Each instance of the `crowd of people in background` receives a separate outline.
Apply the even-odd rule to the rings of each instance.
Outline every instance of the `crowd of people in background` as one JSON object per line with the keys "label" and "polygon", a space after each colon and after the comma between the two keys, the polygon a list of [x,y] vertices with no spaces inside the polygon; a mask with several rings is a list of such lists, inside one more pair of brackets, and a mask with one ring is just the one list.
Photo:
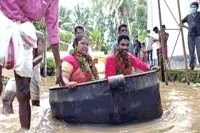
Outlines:
{"label": "crowd of people in background", "polygon": [[[153,66],[154,65],[160,65],[160,58],[162,55],[162,53],[164,53],[164,57],[169,68],[170,66],[170,65],[168,57],[167,43],[169,35],[170,34],[165,31],[166,27],[163,24],[160,31],[156,25],[152,30],[153,31],[155,32],[155,35],[157,35],[157,38],[152,36],[151,31],[151,30],[147,30],[147,37],[142,41],[139,40],[137,35],[134,36],[133,41],[129,40],[128,52],[130,53],[139,59]],[[129,33],[128,28],[126,24],[120,24],[118,28],[118,35],[125,34],[129,35]],[[117,41],[115,41],[111,46],[111,50],[110,54],[112,54],[113,53],[115,48],[117,45]],[[162,42],[161,44],[161,40],[162,38]],[[157,63],[156,61],[157,58]],[[163,51],[165,52],[162,52]]]}
{"label": "crowd of people in background", "polygon": [[[122,34],[125,34],[129,36],[130,39],[129,41],[128,52],[130,53],[139,59],[153,66],[154,65],[160,65],[159,60],[162,53],[161,42],[161,38],[159,38],[160,34],[160,32],[158,29],[158,27],[154,27],[152,30],[153,31],[158,35],[157,38],[153,37],[152,34],[151,30],[148,30],[147,31],[147,36],[143,41],[139,41],[138,35],[135,35],[132,41],[131,38],[129,35],[128,26],[127,24],[123,23],[118,26],[118,36]],[[168,62],[167,53],[167,42],[169,34],[165,32],[165,25],[162,26],[162,31],[166,33],[165,43],[163,47],[164,49],[164,54],[166,58],[167,63],[170,63]],[[80,34],[85,34],[85,30],[83,26],[79,25],[77,25],[74,29],[74,36],[76,36]],[[115,41],[110,45],[110,54],[114,53],[118,43],[119,42]],[[89,45],[88,50],[89,54],[94,60],[94,52],[93,54],[92,49]],[[68,54],[73,48],[73,42],[71,42],[68,46]],[[156,62],[156,58],[157,60],[159,62]]]}
{"label": "crowd of people in background", "polygon": [[[59,11],[58,2],[50,0],[46,3],[42,5],[39,1],[35,4],[27,4],[24,9],[18,0],[14,0],[15,5],[10,4],[10,2],[5,0],[1,0],[0,16],[2,24],[0,26],[1,31],[0,34],[0,43],[1,47],[0,52],[0,94],[3,87],[1,79],[2,79],[2,69],[5,68],[14,70],[15,79],[10,79],[6,87],[5,94],[3,98],[3,114],[8,114],[13,113],[12,102],[15,96],[16,96],[19,102],[19,119],[22,128],[29,129],[31,124],[31,114],[30,97],[32,101],[32,105],[40,106],[40,97],[39,90],[40,78],[38,66],[41,61],[44,50],[44,37],[42,33],[37,33],[32,22],[40,20],[44,17],[46,22],[45,25],[48,35],[48,42],[53,53],[56,66],[56,84],[67,87],[70,89],[75,88],[78,83],[88,82],[92,81],[99,80],[98,71],[95,65],[94,56],[89,45],[89,38],[85,33],[84,26],[76,26],[74,30],[74,41],[69,45],[68,50],[69,54],[61,60],[59,50],[59,40],[58,9]],[[113,44],[111,44],[111,50],[110,55],[106,58],[105,69],[105,79],[110,76],[121,75],[121,74],[126,75],[132,74],[132,70],[135,68],[145,71],[154,70],[152,69],[159,70],[160,62],[160,58],[164,59],[169,67],[170,67],[168,56],[168,51],[167,42],[169,37],[169,33],[167,33],[165,25],[161,25],[160,29],[156,26],[152,29],[147,30],[147,36],[144,41],[140,42],[138,35],[134,35],[133,42],[129,34],[128,27],[125,23],[118,26],[118,36]],[[198,60],[200,63],[200,14],[197,10],[199,5],[196,1],[190,4],[190,13],[182,21],[182,23],[188,23],[189,27],[180,24],[180,26],[188,29],[188,44],[190,59],[189,65],[191,70],[194,70],[195,65],[194,61],[195,55],[194,57],[195,45],[197,50]],[[5,50],[15,46],[14,52],[17,60],[8,60],[7,56],[8,52]],[[155,32],[158,38],[154,38],[151,31]],[[38,9],[33,12],[32,9]],[[157,58],[157,63],[155,62],[155,58]]]}

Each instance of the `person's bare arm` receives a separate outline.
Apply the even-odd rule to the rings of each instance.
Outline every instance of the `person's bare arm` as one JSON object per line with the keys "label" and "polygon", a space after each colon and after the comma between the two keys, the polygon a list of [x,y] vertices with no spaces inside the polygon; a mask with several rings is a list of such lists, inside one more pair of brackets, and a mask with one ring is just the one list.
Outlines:
{"label": "person's bare arm", "polygon": [[38,31],[36,31],[37,39],[38,37],[37,44],[37,48],[36,55],[33,60],[33,67],[40,63],[41,62],[43,58],[43,54],[45,49],[45,42],[44,37],[42,33]]}
{"label": "person's bare arm", "polygon": [[153,38],[153,42],[157,42],[158,40],[159,39]]}
{"label": "person's bare arm", "polygon": [[188,26],[187,26],[183,24],[179,24],[179,27],[183,26],[181,27],[188,29]]}
{"label": "person's bare arm", "polygon": [[184,28],[189,29],[189,27],[185,25],[182,25]]}
{"label": "person's bare arm", "polygon": [[45,20],[46,28],[48,35],[48,40],[50,47],[52,50],[54,57],[54,58],[56,65],[56,84],[59,84],[60,86],[64,86],[64,82],[62,78],[61,62],[59,48],[59,26],[58,22],[59,18],[59,1],[57,0],[53,0],[46,11],[45,16]]}
{"label": "person's bare arm", "polygon": [[50,47],[52,50],[54,57],[54,58],[56,65],[56,80],[57,78],[56,83],[57,84],[64,86],[65,85],[62,78],[62,77],[61,62],[59,48],[59,44],[52,44]]}
{"label": "person's bare arm", "polygon": [[67,85],[69,84],[70,74],[66,73],[68,72],[62,71],[62,74],[63,80],[66,86]]}
{"label": "person's bare arm", "polygon": [[179,25],[180,29],[182,27],[188,29],[188,26],[184,25],[184,23],[188,23],[188,16],[190,15],[188,15],[184,18],[183,19]]}
{"label": "person's bare arm", "polygon": [[71,82],[69,81],[70,77],[70,74],[65,71],[62,71],[62,74],[63,80],[65,84],[69,89],[74,88],[78,85],[77,84],[76,82]]}

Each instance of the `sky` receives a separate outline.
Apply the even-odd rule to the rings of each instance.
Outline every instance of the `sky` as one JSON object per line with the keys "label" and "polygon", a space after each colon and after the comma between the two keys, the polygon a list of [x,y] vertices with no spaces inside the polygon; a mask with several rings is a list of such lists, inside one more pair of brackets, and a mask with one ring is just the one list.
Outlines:
{"label": "sky", "polygon": [[89,0],[70,0],[70,3],[69,0],[60,0],[59,2],[61,3],[59,4],[70,9],[73,9],[74,6],[79,3],[85,5],[85,6],[89,6],[90,5],[88,1]]}

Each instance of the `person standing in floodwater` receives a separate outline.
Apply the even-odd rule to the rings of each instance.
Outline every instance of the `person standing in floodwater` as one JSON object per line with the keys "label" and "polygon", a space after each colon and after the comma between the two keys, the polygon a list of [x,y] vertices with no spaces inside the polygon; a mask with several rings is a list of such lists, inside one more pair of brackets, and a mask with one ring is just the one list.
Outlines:
{"label": "person standing in floodwater", "polygon": [[[30,84],[31,100],[33,106],[40,106],[40,86],[41,82],[40,67],[40,62],[42,62],[45,46],[45,42],[44,37],[42,33],[38,31],[36,31],[36,34],[38,39],[37,44],[37,48],[35,49],[33,49],[33,76],[32,76]],[[14,78],[10,78],[7,83],[4,91],[2,99],[3,107],[2,113],[6,115],[13,113],[14,113],[13,107],[12,104],[14,99],[16,95],[16,82]]]}
{"label": "person standing in floodwater", "polygon": [[134,55],[138,58],[140,58],[140,53],[141,49],[142,45],[141,47],[141,43],[138,39],[138,36],[135,36],[133,43],[134,51]]}
{"label": "person standing in floodwater", "polygon": [[[32,74],[33,66],[33,53],[32,55],[33,48],[37,48],[37,39],[36,35],[35,28],[32,22],[39,21],[43,18],[45,19],[45,25],[47,30],[48,36],[48,41],[53,53],[56,65],[56,84],[63,85],[64,87],[64,83],[62,78],[61,63],[59,49],[59,27],[58,23],[59,13],[59,0],[30,0],[32,1],[24,0],[0,0],[0,18],[1,22],[0,27],[0,78],[2,74],[2,67],[5,67],[5,58],[7,57],[8,49],[10,45],[14,47],[14,51],[15,55],[14,56],[18,58],[14,60],[14,64],[8,64],[10,69],[14,70],[17,89],[16,96],[19,102],[19,116],[21,127],[26,129],[30,129],[31,119],[30,94],[30,83]],[[2,90],[2,83],[0,83],[0,90]]]}
{"label": "person standing in floodwater", "polygon": [[153,46],[152,46],[155,41],[156,43],[157,39],[156,39],[150,35],[151,31],[149,30],[147,30],[148,35],[147,36],[145,39],[146,50],[147,56],[147,62],[152,65],[154,65],[153,60]]}
{"label": "person standing in floodwater", "polygon": [[[190,5],[190,14],[189,14],[182,20],[182,24],[179,25],[187,29],[188,29],[188,46],[190,59],[189,64],[190,69],[193,70],[194,70],[195,64],[195,45],[196,47],[197,55],[199,63],[200,63],[200,12],[197,12],[197,11],[199,7],[199,6],[198,2],[192,2]],[[187,22],[188,26],[184,25],[185,22],[186,24]]]}

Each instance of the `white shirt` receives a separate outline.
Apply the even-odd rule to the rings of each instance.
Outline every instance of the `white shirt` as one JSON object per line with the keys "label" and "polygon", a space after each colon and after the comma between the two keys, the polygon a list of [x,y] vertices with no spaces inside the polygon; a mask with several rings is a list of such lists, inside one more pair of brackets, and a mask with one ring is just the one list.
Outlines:
{"label": "white shirt", "polygon": [[146,51],[148,51],[152,50],[152,44],[155,42],[152,40],[156,39],[150,36],[148,38],[148,35],[145,39],[146,49]]}
{"label": "white shirt", "polygon": [[152,46],[152,50],[153,52],[152,51],[153,55],[153,59],[157,59],[157,42],[155,42]]}
{"label": "white shirt", "polygon": [[[90,45],[88,48],[88,52],[89,54],[92,58],[93,59],[94,59],[94,55],[92,51]],[[67,49],[68,53],[73,49],[73,42],[71,42],[68,46],[68,51]]]}

